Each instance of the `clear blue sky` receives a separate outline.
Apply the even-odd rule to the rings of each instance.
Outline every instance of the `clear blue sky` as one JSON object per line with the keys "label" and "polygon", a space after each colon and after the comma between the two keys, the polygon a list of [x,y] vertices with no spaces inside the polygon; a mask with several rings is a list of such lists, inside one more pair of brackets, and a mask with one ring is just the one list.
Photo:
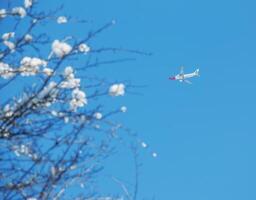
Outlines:
{"label": "clear blue sky", "polygon": [[[255,57],[256,47],[256,2],[252,0],[217,0],[213,1],[197,0],[192,1],[186,0],[110,0],[106,1],[100,0],[89,1],[81,0],[58,0],[54,1],[46,0],[42,2],[45,9],[62,2],[65,6],[63,13],[85,19],[93,19],[95,24],[101,25],[113,19],[117,21],[116,26],[106,32],[103,37],[99,37],[97,43],[109,46],[120,46],[153,52],[153,57],[138,57],[137,61],[122,64],[101,70],[102,76],[110,76],[114,79],[128,79],[137,84],[147,85],[148,87],[136,90],[144,94],[140,96],[131,96],[123,98],[122,102],[128,107],[128,113],[121,119],[131,128],[139,132],[140,136],[159,154],[158,158],[154,159],[146,152],[141,155],[143,166],[140,170],[140,180],[139,197],[155,197],[160,200],[251,200],[256,199],[256,158],[255,153],[256,129],[255,124],[256,108],[255,104],[256,100],[256,61]],[[179,65],[183,65],[188,73],[199,67],[201,72],[201,77],[193,80],[193,85],[182,84],[168,80],[168,76],[176,74],[179,70]],[[112,164],[123,173],[130,170],[129,166],[121,165],[118,160]],[[82,30],[73,30],[78,34]]]}

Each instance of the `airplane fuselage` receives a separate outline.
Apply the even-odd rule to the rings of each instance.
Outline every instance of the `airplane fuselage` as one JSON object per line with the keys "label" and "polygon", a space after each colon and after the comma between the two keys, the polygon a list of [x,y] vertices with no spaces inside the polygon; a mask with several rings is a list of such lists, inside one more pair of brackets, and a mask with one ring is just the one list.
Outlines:
{"label": "airplane fuselage", "polygon": [[175,80],[181,80],[191,78],[197,76],[195,72],[187,74],[182,75],[180,74],[179,74],[175,76]]}
{"label": "airplane fuselage", "polygon": [[192,73],[191,73],[186,74],[182,73],[175,75],[177,76],[171,77],[168,79],[175,80],[180,80],[178,81],[182,82],[186,79],[187,79],[199,76],[199,69],[196,70]]}

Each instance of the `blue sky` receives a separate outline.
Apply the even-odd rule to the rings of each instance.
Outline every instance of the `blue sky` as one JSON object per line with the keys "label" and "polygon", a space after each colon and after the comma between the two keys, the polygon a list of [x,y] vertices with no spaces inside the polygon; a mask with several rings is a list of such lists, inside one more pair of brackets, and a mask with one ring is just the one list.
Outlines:
{"label": "blue sky", "polygon": [[[144,165],[140,170],[139,197],[155,197],[160,200],[167,200],[171,199],[180,200],[250,200],[256,198],[256,181],[255,135],[256,69],[255,51],[256,49],[255,2],[248,0],[205,1],[201,0],[161,0],[157,1],[135,0],[104,0],[84,1],[59,0],[53,1],[48,0],[41,2],[42,7],[48,8],[63,3],[65,7],[62,13],[85,19],[91,19],[99,26],[113,19],[117,22],[115,26],[97,39],[97,43],[109,46],[119,46],[152,52],[153,56],[137,56],[137,62],[130,62],[99,70],[102,76],[106,76],[115,80],[120,79],[130,80],[134,83],[148,86],[137,90],[144,95],[131,95],[123,98],[123,103],[129,108],[126,116],[121,119],[131,128],[137,131],[141,136],[159,156],[154,160],[148,152],[142,152],[140,158]],[[184,65],[187,72],[191,72],[196,68],[200,68],[201,77],[193,80],[193,85],[188,85],[168,80],[168,76],[178,73],[180,65]],[[113,162],[113,170],[119,168],[120,173],[129,173],[130,166],[125,167],[117,162]],[[78,34],[82,31],[78,29],[73,32]],[[63,28],[64,33],[70,30]]]}
{"label": "blue sky", "polygon": [[[255,147],[255,103],[256,97],[254,93],[255,87],[255,61],[254,57],[256,42],[255,14],[253,1],[176,1],[163,0],[159,1],[103,1],[89,2],[79,8],[85,13],[80,15],[92,17],[96,20],[116,19],[117,25],[111,32],[115,44],[121,44],[130,48],[137,48],[151,51],[155,54],[150,57],[142,57],[135,63],[128,63],[116,68],[116,73],[137,83],[149,85],[143,91],[143,96],[130,96],[127,104],[129,111],[127,115],[129,126],[137,130],[140,134],[159,154],[158,159],[151,159],[147,154],[143,155],[145,164],[141,170],[140,196],[154,196],[158,199],[193,200],[226,200],[255,199]],[[167,77],[178,72],[180,64],[189,72],[199,67],[201,71],[201,77],[194,80],[192,86],[168,81]],[[70,12],[77,6],[67,2],[70,6]]]}

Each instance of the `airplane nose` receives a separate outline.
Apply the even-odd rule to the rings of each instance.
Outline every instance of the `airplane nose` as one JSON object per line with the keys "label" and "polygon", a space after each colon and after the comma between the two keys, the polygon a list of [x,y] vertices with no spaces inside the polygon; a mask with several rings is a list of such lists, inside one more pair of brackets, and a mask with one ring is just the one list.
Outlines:
{"label": "airplane nose", "polygon": [[175,80],[175,77],[169,77],[169,80]]}

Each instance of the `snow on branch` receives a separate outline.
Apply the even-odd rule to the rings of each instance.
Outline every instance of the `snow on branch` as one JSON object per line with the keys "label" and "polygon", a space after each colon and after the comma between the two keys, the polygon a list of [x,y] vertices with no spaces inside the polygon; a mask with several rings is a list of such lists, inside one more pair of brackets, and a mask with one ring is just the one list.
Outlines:
{"label": "snow on branch", "polygon": [[[18,199],[36,200],[43,199],[85,199],[96,200],[125,199],[128,193],[125,186],[115,177],[115,181],[120,183],[125,193],[108,196],[95,191],[95,176],[103,170],[102,161],[111,156],[116,140],[125,141],[125,137],[129,138],[125,143],[130,144],[130,142],[141,143],[143,148],[147,147],[146,143],[142,143],[137,136],[130,134],[128,130],[121,125],[113,122],[112,117],[117,114],[127,112],[127,106],[105,103],[107,99],[109,103],[114,98],[121,98],[126,95],[126,90],[133,86],[126,81],[107,81],[106,77],[100,77],[90,76],[91,70],[101,66],[135,60],[131,56],[150,55],[146,52],[114,47],[105,48],[104,44],[93,46],[97,41],[97,36],[114,25],[115,21],[107,23],[95,30],[91,30],[85,24],[90,20],[79,20],[61,15],[61,7],[49,12],[40,10],[40,1],[26,0],[20,5],[13,5],[13,1],[8,1],[8,5],[0,10],[0,20],[2,24],[9,23],[10,29],[1,31],[0,48],[0,138],[1,142],[0,147],[0,195],[3,200]],[[68,31],[64,35],[56,37],[54,32],[45,32],[47,26],[62,26],[69,23],[73,23],[85,29],[84,37],[80,38]],[[105,53],[113,53],[110,59],[98,59],[102,56],[106,57]],[[129,134],[121,136],[118,132],[125,132]],[[121,57],[125,52],[129,57]],[[116,56],[116,52],[121,54]]]}

